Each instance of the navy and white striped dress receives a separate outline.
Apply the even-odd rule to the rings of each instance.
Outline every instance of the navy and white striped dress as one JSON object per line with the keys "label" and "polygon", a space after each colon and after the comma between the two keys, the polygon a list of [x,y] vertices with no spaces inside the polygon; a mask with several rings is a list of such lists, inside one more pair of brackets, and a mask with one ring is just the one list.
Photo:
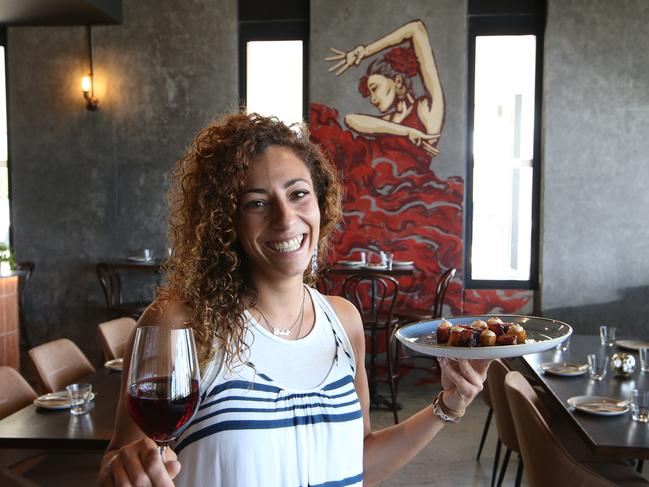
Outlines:
{"label": "navy and white striped dress", "polygon": [[229,367],[216,359],[206,371],[201,385],[202,399],[199,410],[189,426],[176,442],[175,450],[183,467],[175,482],[176,487],[240,486],[323,487],[357,486],[363,483],[363,424],[361,408],[354,385],[355,367],[353,350],[341,324],[327,300],[314,289],[308,288],[316,310],[313,330],[301,340],[290,341],[274,336],[247,313],[248,327],[247,342],[250,346],[248,360],[254,367],[238,362]]}

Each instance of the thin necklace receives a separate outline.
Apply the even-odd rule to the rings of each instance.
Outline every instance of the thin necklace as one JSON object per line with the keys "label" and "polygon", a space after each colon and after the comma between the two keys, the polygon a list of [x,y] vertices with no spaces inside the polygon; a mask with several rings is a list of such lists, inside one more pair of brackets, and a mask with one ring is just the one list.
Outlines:
{"label": "thin necklace", "polygon": [[281,337],[289,336],[299,321],[300,323],[300,330],[303,319],[304,314],[306,291],[306,289],[303,285],[303,296],[300,313],[293,324],[287,329],[283,329],[273,326],[258,306],[254,306],[259,313],[263,319],[268,329],[276,336],[283,336]]}

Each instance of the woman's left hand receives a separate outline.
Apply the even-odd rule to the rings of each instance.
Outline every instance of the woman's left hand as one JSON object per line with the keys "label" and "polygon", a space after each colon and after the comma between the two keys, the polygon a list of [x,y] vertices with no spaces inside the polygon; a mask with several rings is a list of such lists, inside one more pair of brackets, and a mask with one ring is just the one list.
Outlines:
{"label": "woman's left hand", "polygon": [[441,369],[441,384],[444,391],[443,400],[445,405],[450,409],[457,411],[463,411],[482,390],[487,371],[491,360],[476,360],[440,358],[439,361]]}

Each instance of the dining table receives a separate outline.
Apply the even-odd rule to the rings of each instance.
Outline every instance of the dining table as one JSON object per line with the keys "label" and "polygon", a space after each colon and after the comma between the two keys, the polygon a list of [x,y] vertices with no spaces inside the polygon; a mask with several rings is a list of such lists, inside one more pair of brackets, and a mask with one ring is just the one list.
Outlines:
{"label": "dining table", "polygon": [[72,450],[83,450],[102,451],[106,449],[112,437],[121,381],[121,372],[102,367],[95,372],[81,378],[77,382],[87,382],[92,384],[95,395],[88,413],[76,416],[72,415],[68,409],[45,409],[31,404],[0,420],[0,448],[17,449]]}
{"label": "dining table", "polygon": [[377,266],[373,267],[360,265],[349,265],[337,263],[327,268],[327,273],[333,275],[339,275],[346,276],[354,274],[367,275],[374,275],[381,274],[395,277],[404,276],[413,276],[415,273],[415,269],[414,265],[408,265],[404,266],[400,265],[393,265],[392,268],[382,267]]}
{"label": "dining table", "polygon": [[[578,396],[602,396],[622,401],[629,400],[633,389],[649,390],[649,373],[641,370],[637,351],[617,346],[602,346],[599,336],[583,335],[572,335],[567,350],[555,349],[521,357],[523,366],[549,394],[551,400],[576,428],[584,439],[594,454],[600,457],[620,459],[649,459],[649,423],[641,423],[633,420],[630,410],[618,415],[591,414],[577,410],[568,403],[568,399]],[[599,381],[590,378],[587,368],[587,355],[592,353],[610,357],[617,353],[631,354],[635,358],[636,368],[629,377],[618,377],[609,367],[603,379]],[[570,364],[582,365],[584,372],[579,375],[558,375],[545,372],[542,365],[547,363]]]}

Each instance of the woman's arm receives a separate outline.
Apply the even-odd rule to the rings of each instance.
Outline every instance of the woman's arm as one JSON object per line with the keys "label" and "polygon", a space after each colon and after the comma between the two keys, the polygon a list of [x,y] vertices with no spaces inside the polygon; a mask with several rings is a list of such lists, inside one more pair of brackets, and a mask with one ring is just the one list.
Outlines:
{"label": "woman's arm", "polygon": [[428,152],[432,155],[436,155],[440,152],[432,145],[439,139],[439,134],[428,134],[424,133],[418,129],[373,116],[358,114],[349,114],[344,117],[345,124],[357,132],[373,134],[379,133],[383,134],[403,136],[407,137],[414,145],[423,147]]}
{"label": "woman's arm", "polygon": [[[329,299],[342,323],[354,349],[356,364],[356,375],[355,384],[360,401],[364,420],[364,477],[365,485],[373,485],[383,480],[404,466],[432,440],[445,424],[434,412],[432,404],[401,423],[375,432],[371,431],[369,412],[369,391],[365,366],[365,337],[361,317],[353,305],[340,297],[330,296]],[[461,412],[469,404],[482,388],[488,362],[477,362],[475,368],[465,360],[460,363],[442,363],[443,384],[445,390],[443,398],[446,405]]]}
{"label": "woman's arm", "polygon": [[[125,402],[127,390],[130,361],[125,359],[121,379],[121,385],[113,436],[102,461],[99,478],[99,485],[109,487],[117,486],[124,487],[139,485],[151,485],[155,487],[173,487],[173,478],[180,472],[180,464],[176,459],[175,453],[169,448],[165,449],[165,462],[161,461],[157,446],[154,441],[146,437],[133,421],[127,411]],[[182,306],[156,301],[149,306],[138,321],[138,326],[151,325],[171,328],[176,323],[183,322],[186,318],[186,314]],[[127,345],[124,358],[131,356],[135,332],[133,332]]]}

